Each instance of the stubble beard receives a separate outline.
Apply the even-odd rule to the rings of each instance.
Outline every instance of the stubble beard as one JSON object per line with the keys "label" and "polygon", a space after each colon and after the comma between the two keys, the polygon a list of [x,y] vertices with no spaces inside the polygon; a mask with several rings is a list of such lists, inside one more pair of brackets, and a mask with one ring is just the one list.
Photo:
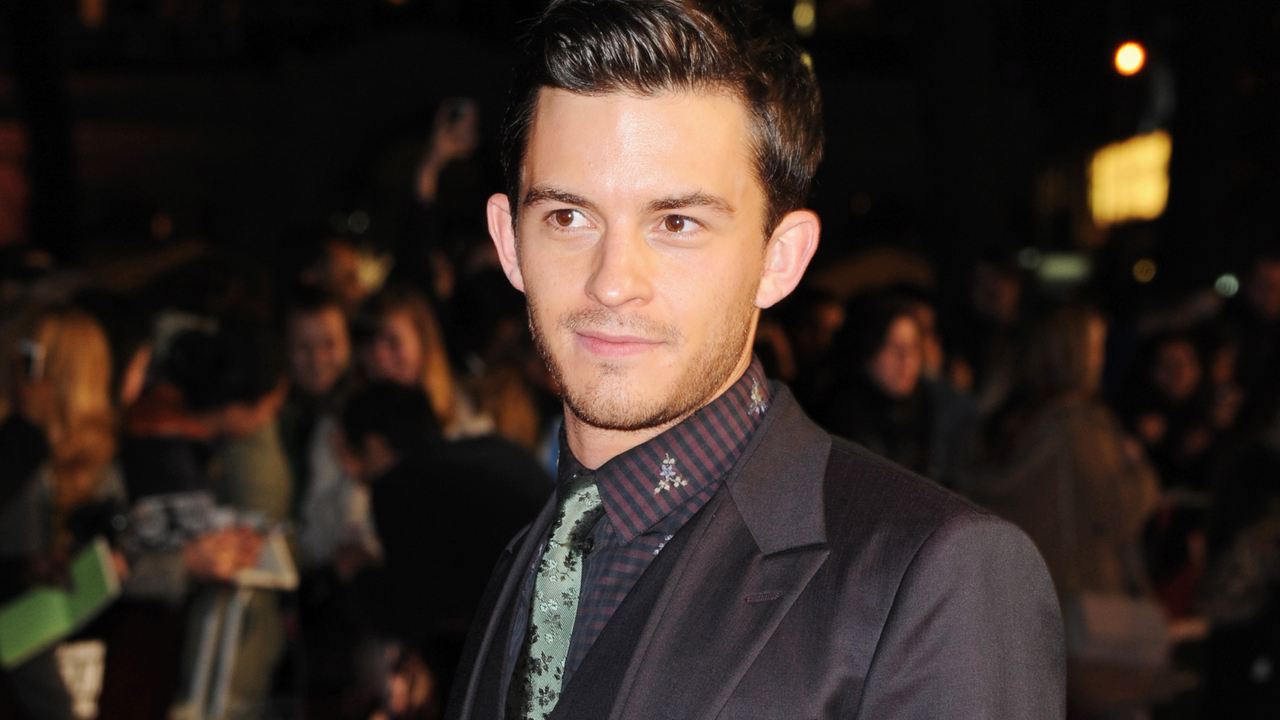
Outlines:
{"label": "stubble beard", "polygon": [[[647,398],[617,386],[626,381],[623,363],[604,361],[597,363],[602,375],[614,381],[571,379],[558,361],[540,323],[535,295],[527,292],[527,310],[531,332],[537,348],[556,382],[568,409],[580,420],[601,430],[635,431],[659,427],[679,421],[706,405],[727,382],[738,364],[749,340],[755,307],[750,300],[735,304],[719,331],[686,365],[670,387]],[[557,331],[569,335],[582,328],[603,328],[641,331],[645,336],[678,346],[685,341],[677,328],[638,316],[619,316],[602,306],[565,313],[554,320]],[[632,380],[641,384],[647,379],[640,377]],[[748,297],[755,297],[754,288]]]}

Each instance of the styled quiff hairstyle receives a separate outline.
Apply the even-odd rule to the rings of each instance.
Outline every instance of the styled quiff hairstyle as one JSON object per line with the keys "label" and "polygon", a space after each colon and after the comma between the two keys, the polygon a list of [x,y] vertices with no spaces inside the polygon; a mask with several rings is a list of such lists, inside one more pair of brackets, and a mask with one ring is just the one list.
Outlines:
{"label": "styled quiff hairstyle", "polygon": [[521,205],[522,166],[539,94],[543,88],[561,89],[580,95],[596,96],[620,92],[645,97],[674,92],[726,93],[739,99],[748,111],[756,172],[766,197],[766,238],[786,213],[803,207],[822,152],[821,104],[818,89],[799,52],[749,2],[682,0],[554,0],[520,38],[516,77],[503,125],[502,152],[506,189],[515,220]]}

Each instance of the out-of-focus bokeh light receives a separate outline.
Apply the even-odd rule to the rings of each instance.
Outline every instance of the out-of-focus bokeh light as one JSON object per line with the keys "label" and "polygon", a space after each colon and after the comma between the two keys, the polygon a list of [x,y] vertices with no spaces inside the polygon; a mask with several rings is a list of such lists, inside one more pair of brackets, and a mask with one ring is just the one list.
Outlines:
{"label": "out-of-focus bokeh light", "polygon": [[100,28],[105,22],[107,11],[107,4],[106,0],[79,0],[78,5],[78,14],[80,22],[84,27],[93,29]]}
{"label": "out-of-focus bokeh light", "polygon": [[162,241],[169,240],[175,227],[172,218],[167,214],[162,212],[157,214],[152,218],[151,225],[151,233],[155,240]]}
{"label": "out-of-focus bokeh light", "polygon": [[1149,258],[1142,258],[1135,263],[1132,270],[1133,276],[1136,281],[1143,284],[1149,283],[1155,278],[1157,271],[1157,267],[1154,261]]}
{"label": "out-of-focus bokeh light", "polygon": [[361,210],[354,211],[347,217],[346,226],[351,233],[359,235],[365,233],[369,229],[371,221],[370,216],[365,212]]}
{"label": "out-of-focus bokeh light", "polygon": [[1126,42],[1117,49],[1114,60],[1116,69],[1121,75],[1131,76],[1141,71],[1145,64],[1146,52],[1143,46],[1136,42]]}
{"label": "out-of-focus bokeh light", "polygon": [[1233,297],[1239,292],[1240,286],[1240,282],[1237,276],[1231,273],[1225,273],[1218,277],[1214,284],[1215,291],[1224,298],[1229,298]]}
{"label": "out-of-focus bokeh light", "polygon": [[1169,189],[1168,169],[1172,151],[1172,140],[1167,132],[1160,130],[1103,147],[1094,154],[1089,167],[1089,205],[1095,224],[1104,227],[1131,220],[1150,220],[1159,217],[1165,211]]}
{"label": "out-of-focus bokeh light", "polygon": [[1041,282],[1047,285],[1060,286],[1076,285],[1087,281],[1091,275],[1093,269],[1092,262],[1088,256],[1077,252],[1065,252],[1063,253],[1048,253],[1043,255],[1037,271],[1038,276]]}
{"label": "out-of-focus bokeh light", "polygon": [[1040,267],[1043,261],[1043,255],[1039,250],[1033,247],[1026,247],[1019,251],[1017,258],[1018,265],[1025,270],[1035,270]]}
{"label": "out-of-focus bokeh light", "polygon": [[792,16],[793,23],[797,34],[803,37],[810,37],[816,28],[816,4],[814,0],[797,0],[794,6]]}

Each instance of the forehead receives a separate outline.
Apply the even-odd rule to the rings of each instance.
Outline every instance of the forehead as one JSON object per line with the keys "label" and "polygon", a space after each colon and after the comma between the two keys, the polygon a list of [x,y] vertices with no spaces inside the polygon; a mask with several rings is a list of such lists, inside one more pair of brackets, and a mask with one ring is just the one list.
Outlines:
{"label": "forehead", "polygon": [[651,196],[694,191],[715,192],[741,201],[760,193],[753,166],[748,116],[741,102],[725,93],[680,92],[644,97],[623,93],[587,96],[558,89],[541,90],[531,126],[523,171],[523,187],[552,185],[599,199],[632,195]]}

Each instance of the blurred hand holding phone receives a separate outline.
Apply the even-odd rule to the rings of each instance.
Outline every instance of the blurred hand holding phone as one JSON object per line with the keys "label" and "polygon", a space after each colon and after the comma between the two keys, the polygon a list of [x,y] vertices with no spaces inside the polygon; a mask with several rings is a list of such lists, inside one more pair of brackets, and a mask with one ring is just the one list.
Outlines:
{"label": "blurred hand holding phone", "polygon": [[56,408],[57,402],[56,391],[52,384],[45,381],[45,350],[41,344],[29,339],[23,339],[18,342],[14,374],[14,381],[17,409],[28,422],[38,426],[45,426]]}
{"label": "blurred hand holding phone", "polygon": [[418,169],[416,184],[417,193],[422,202],[433,203],[436,196],[439,174],[448,163],[455,160],[464,160],[470,157],[479,145],[479,106],[472,98],[446,98],[437,109],[432,132],[426,152]]}
{"label": "blurred hand holding phone", "polygon": [[34,340],[23,339],[18,342],[18,350],[21,360],[21,367],[24,379],[33,383],[40,382],[43,378],[44,371],[45,351],[42,345]]}

